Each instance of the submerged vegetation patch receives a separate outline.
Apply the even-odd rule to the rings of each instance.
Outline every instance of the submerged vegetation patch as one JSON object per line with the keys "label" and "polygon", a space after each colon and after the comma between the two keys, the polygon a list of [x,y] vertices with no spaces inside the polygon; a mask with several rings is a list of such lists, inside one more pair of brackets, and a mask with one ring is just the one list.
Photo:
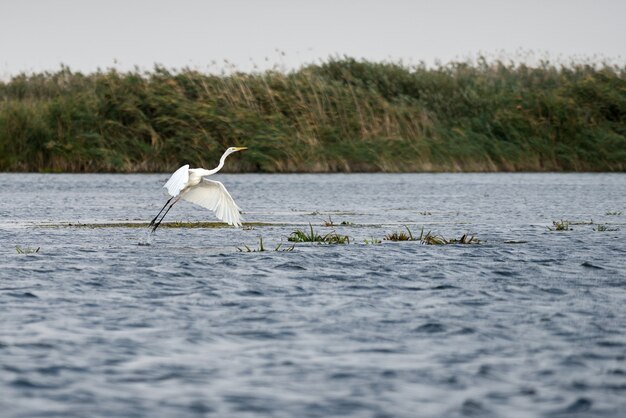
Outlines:
{"label": "submerged vegetation patch", "polygon": [[[239,252],[262,252],[269,251],[265,247],[263,243],[263,239],[260,235],[259,239],[259,243],[258,248],[252,249],[244,243],[242,247],[236,247]],[[279,252],[289,252],[294,251],[295,245],[284,247],[283,248],[280,242],[272,251]]]}
{"label": "submerged vegetation patch", "polygon": [[564,231],[573,230],[570,226],[570,222],[568,221],[561,220],[559,221],[554,221],[552,222],[553,226],[551,227],[546,227],[551,231]]}
{"label": "submerged vegetation patch", "polygon": [[[415,241],[415,240],[410,230],[406,225],[405,227],[407,231],[408,232],[400,231],[395,231],[389,234],[385,235],[384,240],[393,241]],[[423,233],[423,228],[422,231]]]}
{"label": "submerged vegetation patch", "polygon": [[606,225],[602,225],[600,224],[593,228],[594,231],[601,232],[611,232],[618,231],[621,229],[618,227],[610,226]]}
{"label": "submerged vegetation patch", "polygon": [[16,252],[19,254],[27,254],[38,253],[40,249],[40,247],[35,248],[29,247],[27,247],[15,246]]}
{"label": "submerged vegetation patch", "polygon": [[427,245],[463,244],[477,244],[481,242],[473,235],[464,234],[458,239],[447,239],[442,236],[435,235],[429,230],[425,235],[423,226],[419,235],[417,238],[414,237],[411,230],[406,226],[405,227],[407,232],[401,231],[397,231],[386,235],[383,239],[389,241],[418,241],[422,244]]}
{"label": "submerged vegetation patch", "polygon": [[570,226],[579,225],[594,225],[594,221],[592,219],[588,220],[567,220],[553,221],[551,226],[546,227],[551,231],[568,231],[573,230]]}
{"label": "submerged vegetation patch", "polygon": [[474,235],[464,234],[458,239],[453,238],[447,239],[441,236],[432,235],[430,231],[427,234],[420,237],[420,243],[427,245],[436,245],[459,244],[479,244],[480,242]]}
{"label": "submerged vegetation patch", "polygon": [[324,235],[321,235],[315,232],[311,224],[309,224],[309,228],[310,228],[308,232],[298,229],[292,232],[290,236],[288,237],[288,241],[293,242],[312,242],[326,244],[348,244],[350,240],[348,236],[338,234],[334,231],[328,233]]}
{"label": "submerged vegetation patch", "polygon": [[369,239],[364,239],[364,244],[369,245],[377,245],[382,243],[382,241],[381,240],[374,237],[370,237]]}
{"label": "submerged vegetation patch", "polygon": [[458,62],[432,67],[389,62],[370,62],[345,57],[307,66],[292,72],[206,74],[190,69],[175,70],[157,66],[149,71],[120,72],[112,69],[85,74],[64,66],[55,72],[20,74],[0,84],[0,171],[78,172],[170,172],[186,160],[207,167],[217,160],[225,148],[235,143],[249,147],[249,152],[229,162],[226,169],[235,172],[435,171],[626,171],[626,66],[585,64],[557,65],[544,61],[538,67],[480,59],[476,63]]}
{"label": "submerged vegetation patch", "polygon": [[335,226],[334,222],[332,220],[331,216],[329,215],[327,220],[324,220],[323,222],[323,226],[326,227],[331,227]]}

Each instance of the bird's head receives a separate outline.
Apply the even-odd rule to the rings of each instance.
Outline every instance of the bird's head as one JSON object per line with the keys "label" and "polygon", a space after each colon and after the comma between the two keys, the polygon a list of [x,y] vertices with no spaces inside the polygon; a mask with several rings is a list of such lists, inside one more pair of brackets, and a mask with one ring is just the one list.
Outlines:
{"label": "bird's head", "polygon": [[231,147],[227,149],[225,153],[227,155],[229,155],[236,152],[245,150],[248,148],[246,147]]}

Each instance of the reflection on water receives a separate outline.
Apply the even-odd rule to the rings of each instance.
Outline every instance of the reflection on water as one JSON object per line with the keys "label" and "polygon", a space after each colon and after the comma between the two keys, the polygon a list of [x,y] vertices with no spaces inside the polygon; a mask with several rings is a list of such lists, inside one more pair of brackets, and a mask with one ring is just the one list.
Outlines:
{"label": "reflection on water", "polygon": [[[160,187],[168,175],[44,175],[0,174],[0,404],[4,416],[350,416],[624,416],[626,412],[626,175],[620,174],[252,175],[220,176],[245,212],[244,220],[272,224],[247,228],[159,228],[149,247],[136,245],[146,236],[144,228],[51,226],[63,223],[148,222],[165,202]],[[269,250],[284,242],[292,230],[311,222],[318,232],[334,231],[351,236],[350,246],[297,245],[293,252],[240,253],[236,246],[257,248],[260,235]],[[363,241],[400,230],[403,225],[457,238],[468,232],[483,241],[480,245],[427,246],[412,242],[365,245]],[[212,213],[183,202],[168,214],[169,221],[213,221]],[[572,231],[552,232],[546,228],[559,219],[573,221]],[[37,254],[19,254],[14,247],[42,249]],[[598,224],[616,230],[599,232]],[[330,217],[335,227],[321,226]]]}

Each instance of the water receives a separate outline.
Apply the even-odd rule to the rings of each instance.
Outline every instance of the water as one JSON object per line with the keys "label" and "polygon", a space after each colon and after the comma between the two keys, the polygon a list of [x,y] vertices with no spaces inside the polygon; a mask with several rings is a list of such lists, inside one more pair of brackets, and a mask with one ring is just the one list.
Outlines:
{"label": "water", "polygon": [[[137,245],[147,237],[145,228],[68,226],[79,223],[150,221],[165,201],[160,189],[168,175],[74,175],[0,174],[0,408],[4,417],[61,416],[143,416],[410,417],[464,416],[541,417],[583,416],[621,417],[626,411],[626,174],[256,175],[220,176],[250,221],[269,224],[245,230],[230,228],[160,228],[147,247]],[[258,247],[259,235],[270,250],[311,221],[318,233],[334,230],[352,238],[346,246],[297,245],[293,252],[238,253],[236,246]],[[483,241],[480,245],[427,246],[412,242],[365,245],[363,241],[403,229],[403,224],[417,233],[422,227],[449,238],[471,233]],[[184,202],[167,216],[172,221],[214,220],[211,213]],[[595,224],[574,224],[571,231],[553,232],[546,228],[560,219]],[[16,247],[40,249],[36,254],[18,254]],[[618,231],[593,231],[599,224]],[[336,227],[320,226],[330,216]]]}

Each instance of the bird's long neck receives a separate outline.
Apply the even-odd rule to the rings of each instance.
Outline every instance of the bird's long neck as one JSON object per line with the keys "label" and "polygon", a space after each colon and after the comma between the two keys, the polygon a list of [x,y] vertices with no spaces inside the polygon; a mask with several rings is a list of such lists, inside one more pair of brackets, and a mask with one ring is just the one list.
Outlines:
{"label": "bird's long neck", "polygon": [[219,163],[217,167],[211,170],[204,170],[201,172],[201,176],[208,176],[216,173],[222,169],[224,165],[225,161],[225,160],[228,155],[229,154],[225,153],[221,156]]}

